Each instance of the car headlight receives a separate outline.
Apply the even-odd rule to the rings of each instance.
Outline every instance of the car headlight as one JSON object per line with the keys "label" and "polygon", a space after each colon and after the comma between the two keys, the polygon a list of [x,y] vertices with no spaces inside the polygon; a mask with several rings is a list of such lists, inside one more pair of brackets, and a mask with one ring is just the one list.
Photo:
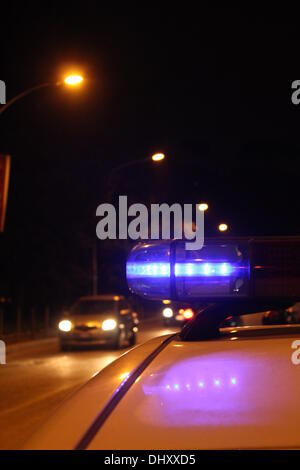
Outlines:
{"label": "car headlight", "polygon": [[71,321],[67,320],[64,320],[60,321],[58,326],[59,330],[63,331],[64,332],[69,332],[71,330],[72,326],[72,325]]}
{"label": "car headlight", "polygon": [[163,312],[163,317],[168,318],[172,318],[173,316],[173,310],[171,308],[167,307],[168,308],[164,308],[162,314]]}
{"label": "car headlight", "polygon": [[102,324],[102,329],[103,331],[107,331],[115,329],[117,325],[117,322],[113,319],[106,319],[108,320],[104,320]]}

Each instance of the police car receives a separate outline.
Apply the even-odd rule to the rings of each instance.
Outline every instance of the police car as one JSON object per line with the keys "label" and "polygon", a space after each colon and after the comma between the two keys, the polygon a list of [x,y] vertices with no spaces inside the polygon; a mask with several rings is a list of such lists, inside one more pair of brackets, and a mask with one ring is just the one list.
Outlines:
{"label": "police car", "polygon": [[71,398],[63,404],[26,445],[27,449],[287,449],[300,448],[299,424],[300,420],[300,327],[296,324],[250,326],[219,328],[223,321],[230,316],[250,316],[268,311],[280,311],[288,309],[300,299],[300,238],[254,238],[241,240],[207,241],[202,251],[186,251],[182,242],[140,244],[131,252],[127,264],[128,285],[132,292],[145,298],[159,299],[174,299],[184,302],[196,302],[207,303],[207,307],[183,328],[182,332],[153,339],[143,345],[136,347],[103,370]]}

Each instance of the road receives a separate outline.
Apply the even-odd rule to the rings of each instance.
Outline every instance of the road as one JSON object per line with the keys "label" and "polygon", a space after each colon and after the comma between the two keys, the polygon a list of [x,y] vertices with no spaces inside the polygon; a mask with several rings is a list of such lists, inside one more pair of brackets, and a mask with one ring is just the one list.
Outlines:
{"label": "road", "polygon": [[[37,429],[40,423],[69,395],[128,349],[117,351],[101,349],[60,352],[57,338],[52,338],[8,346],[7,350],[6,365],[0,365],[0,449],[19,449],[24,441]],[[164,328],[159,318],[141,322],[138,343],[142,343],[153,337],[174,332],[177,328]]]}

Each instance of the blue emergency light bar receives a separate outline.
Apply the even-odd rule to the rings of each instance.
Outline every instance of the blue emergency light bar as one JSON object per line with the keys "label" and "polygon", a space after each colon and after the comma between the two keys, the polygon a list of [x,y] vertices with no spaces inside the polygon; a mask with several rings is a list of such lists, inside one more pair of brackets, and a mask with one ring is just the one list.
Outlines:
{"label": "blue emergency light bar", "polygon": [[[215,263],[204,262],[198,263],[188,262],[190,263],[175,263],[175,277],[179,277],[220,276],[228,276],[233,274],[235,268],[232,264],[223,262]],[[141,277],[153,277],[157,278],[162,277],[170,277],[171,270],[170,267],[170,263],[154,263],[132,262],[134,263],[127,262],[127,279]]]}
{"label": "blue emergency light bar", "polygon": [[170,242],[156,242],[140,244],[133,249],[128,259],[127,266],[127,279],[130,290],[137,294],[152,298],[188,298],[208,296],[218,296],[243,295],[245,288],[249,281],[249,260],[245,258],[237,246],[229,244],[206,245],[200,250],[186,251],[184,242],[178,241]]}
{"label": "blue emergency light bar", "polygon": [[128,258],[126,269],[129,289],[135,294],[153,299],[191,300],[204,299],[212,301],[220,299],[242,298],[285,297],[300,297],[300,237],[274,238],[261,238],[224,240],[207,240],[201,250],[185,250],[185,242],[179,240],[141,243],[134,247]]}

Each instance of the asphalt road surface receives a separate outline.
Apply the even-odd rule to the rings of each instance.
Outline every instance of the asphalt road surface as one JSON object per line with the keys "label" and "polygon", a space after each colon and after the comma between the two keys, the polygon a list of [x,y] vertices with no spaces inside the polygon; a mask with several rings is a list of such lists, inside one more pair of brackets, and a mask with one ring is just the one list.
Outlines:
{"label": "asphalt road surface", "polygon": [[[53,338],[12,345],[7,347],[6,365],[0,365],[0,449],[20,449],[24,441],[37,429],[39,425],[64,399],[106,366],[127,350],[115,351],[107,349],[98,349],[67,352],[60,352],[57,338]],[[140,324],[138,343],[142,343],[153,337],[174,332],[177,328],[164,328],[160,319],[146,321]]]}

